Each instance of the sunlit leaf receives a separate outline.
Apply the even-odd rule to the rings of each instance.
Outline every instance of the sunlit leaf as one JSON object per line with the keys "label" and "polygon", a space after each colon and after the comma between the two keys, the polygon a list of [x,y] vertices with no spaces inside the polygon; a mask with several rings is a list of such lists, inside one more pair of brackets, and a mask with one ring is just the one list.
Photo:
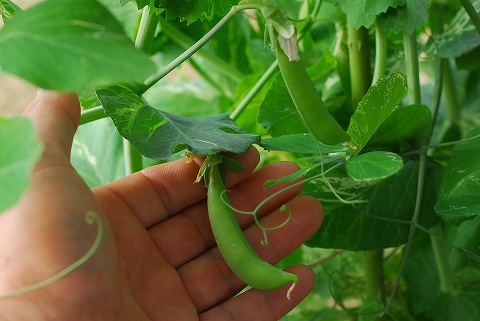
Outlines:
{"label": "sunlit leaf", "polygon": [[226,114],[202,118],[190,118],[178,116],[162,111],[148,105],[136,94],[126,87],[117,85],[106,88],[97,88],[97,95],[106,112],[113,120],[121,135],[130,141],[135,148],[145,157],[157,159],[167,159],[174,153],[186,149],[195,154],[207,156],[222,152],[244,153],[253,143],[258,142],[258,137],[247,133],[238,128]]}
{"label": "sunlit leaf", "polygon": [[407,88],[405,78],[399,73],[394,73],[385,76],[370,88],[358,105],[351,119],[347,132],[351,138],[349,145],[351,149],[351,155],[354,156],[360,152],[383,122],[397,107],[407,93]]}
{"label": "sunlit leaf", "polygon": [[16,75],[42,88],[64,91],[73,91],[118,82],[143,81],[155,71],[156,67],[149,57],[135,48],[132,42],[124,33],[124,29],[106,8],[95,0],[49,0],[41,3],[23,12],[17,14],[0,32],[0,65],[1,71]]}
{"label": "sunlit leaf", "polygon": [[0,155],[0,213],[12,206],[17,202],[28,186],[29,182],[29,175],[33,167],[40,157],[42,149],[42,143],[37,139],[33,126],[29,120],[21,117],[4,120],[0,119]]}
{"label": "sunlit leaf", "polygon": [[360,155],[350,160],[346,165],[346,170],[349,176],[358,181],[368,181],[382,179],[397,173],[403,166],[403,159],[398,155],[392,152],[374,151],[376,152],[371,152]]}

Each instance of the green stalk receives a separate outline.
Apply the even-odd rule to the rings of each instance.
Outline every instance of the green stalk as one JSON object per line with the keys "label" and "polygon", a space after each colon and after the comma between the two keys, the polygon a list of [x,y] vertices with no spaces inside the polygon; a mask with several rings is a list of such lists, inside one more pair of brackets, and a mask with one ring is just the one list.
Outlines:
{"label": "green stalk", "polygon": [[[356,29],[347,26],[348,42],[348,48],[350,72],[352,100],[352,108],[355,109],[358,104],[366,93],[370,87],[372,79],[371,75],[370,58],[370,45],[368,29],[364,28]],[[364,252],[366,297],[365,298],[367,305],[383,302],[384,290],[383,263],[383,250],[374,250]]]}
{"label": "green stalk", "polygon": [[81,125],[101,119],[107,117],[104,110],[102,106],[96,106],[98,107],[91,108],[84,111],[82,111],[79,125]]}
{"label": "green stalk", "polygon": [[381,25],[378,19],[375,22],[375,43],[376,47],[375,52],[375,61],[374,72],[372,81],[372,85],[376,84],[380,78],[384,76],[386,68],[387,54],[387,35],[385,31]]}
{"label": "green stalk", "polygon": [[420,103],[421,99],[421,94],[419,76],[419,69],[418,52],[417,43],[416,32],[414,32],[410,35],[404,32],[404,41],[405,59],[406,73],[408,89],[408,93],[409,103],[412,104]]}
{"label": "green stalk", "polygon": [[368,29],[362,27],[359,29],[354,29],[347,26],[348,42],[349,58],[352,101],[352,109],[355,110],[358,104],[370,87],[371,81],[370,50],[370,45]]}
{"label": "green stalk", "polygon": [[[221,59],[219,58],[213,53],[207,50],[203,50],[196,53],[195,58],[197,56],[203,60],[208,63],[220,73],[228,77],[236,82],[238,82],[243,78],[243,74],[238,70]],[[196,44],[191,38],[187,36],[177,28],[171,23],[161,18],[160,17],[160,22],[161,32],[164,34],[181,47],[185,49],[190,48]]]}
{"label": "green stalk", "polygon": [[447,249],[443,240],[445,239],[444,232],[442,225],[438,224],[433,227],[429,229],[432,235],[430,238],[437,268],[439,274],[440,284],[440,290],[445,293],[452,293],[454,289],[453,280],[452,276],[453,274],[450,267]]}
{"label": "green stalk", "polygon": [[443,90],[446,103],[447,113],[448,113],[448,117],[451,123],[454,124],[458,121],[460,117],[460,113],[454,81],[451,64],[449,59],[442,59],[443,75],[444,73],[443,84],[444,88]]}
{"label": "green stalk", "polygon": [[241,115],[248,105],[263,86],[277,69],[279,61],[275,60],[266,71],[255,84],[247,94],[236,107],[230,115],[231,120],[236,120]]}
{"label": "green stalk", "polygon": [[[148,5],[143,9],[139,27],[135,40],[135,47],[145,52],[150,52],[153,40],[158,24],[158,19],[156,14],[151,14]],[[135,149],[133,147],[128,140],[124,139],[123,141],[124,155],[125,169],[126,175],[137,172],[143,169],[143,156]]]}
{"label": "green stalk", "polygon": [[479,35],[480,35],[480,16],[476,10],[474,6],[470,0],[460,0],[461,3],[464,8],[471,19],[471,20],[475,27]]}
{"label": "green stalk", "polygon": [[150,88],[155,84],[162,79],[173,70],[189,58],[200,49],[218,33],[235,15],[244,10],[251,9],[259,9],[263,8],[263,5],[253,3],[251,4],[237,5],[232,7],[228,13],[208,32],[201,38],[175,59],[161,70],[157,76],[156,76],[145,85],[144,92]]}
{"label": "green stalk", "polygon": [[[449,60],[437,57],[436,66],[435,92],[434,101],[433,120],[436,122],[443,91],[446,102],[448,116],[452,123],[457,122],[460,116],[456,96],[454,82]],[[448,254],[447,245],[444,241],[444,232],[441,224],[438,224],[430,229],[430,238],[440,282],[440,290],[445,293],[451,293],[454,289],[452,278],[453,273],[448,260]],[[440,34],[444,32],[443,28],[444,14],[445,9],[443,3],[437,3],[431,10],[430,18],[433,34]],[[433,143],[432,139],[434,126],[432,125],[429,144]]]}
{"label": "green stalk", "polygon": [[150,52],[155,34],[158,24],[158,18],[156,14],[150,14],[150,10],[147,5],[143,10],[138,31],[136,36],[135,43],[135,47],[140,49],[148,53]]}
{"label": "green stalk", "polygon": [[366,300],[369,302],[379,302],[384,303],[385,295],[384,287],[383,285],[384,281],[383,264],[383,249],[367,251],[364,254],[365,270],[366,292]]}

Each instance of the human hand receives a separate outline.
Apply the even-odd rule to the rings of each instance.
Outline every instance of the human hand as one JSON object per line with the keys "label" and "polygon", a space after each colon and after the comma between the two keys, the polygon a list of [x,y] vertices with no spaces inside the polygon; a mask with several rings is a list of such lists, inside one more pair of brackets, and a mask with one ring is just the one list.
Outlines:
{"label": "human hand", "polygon": [[[100,214],[105,230],[100,247],[88,261],[61,279],[43,288],[0,301],[0,320],[175,320],[216,320],[277,320],[299,303],[313,287],[314,279],[313,271],[303,265],[287,269],[299,276],[300,280],[291,294],[291,301],[286,298],[287,286],[276,291],[262,291],[251,289],[236,296],[245,286],[231,271],[221,257],[209,225],[206,202],[206,188],[201,184],[193,184],[199,169],[200,159],[189,162],[182,160],[151,167],[107,185],[90,190],[69,163],[70,150],[79,119],[80,110],[76,96],[44,92],[36,97],[24,114],[32,120],[45,147],[42,157],[33,171],[29,188],[18,204],[0,216],[0,294],[4,294],[48,278],[72,263],[87,252],[94,240],[98,229],[85,223],[85,215],[89,210]],[[249,241],[260,256],[273,264],[294,250],[319,228],[322,218],[322,207],[313,197],[304,196],[298,197],[299,187],[285,192],[267,204],[259,214],[265,218],[265,225],[274,226],[283,222],[286,216],[277,209],[286,202],[292,211],[292,217],[288,224],[280,229],[268,232],[270,246],[260,246],[262,234],[258,227],[249,227],[253,222],[251,215],[240,215],[238,219]],[[269,179],[286,175],[296,170],[295,165],[288,163],[276,163],[253,172],[258,162],[258,154],[253,148],[244,154],[234,156],[247,168],[245,173],[228,173],[227,180],[230,201],[237,209],[250,210],[281,187],[264,190],[263,183]]]}

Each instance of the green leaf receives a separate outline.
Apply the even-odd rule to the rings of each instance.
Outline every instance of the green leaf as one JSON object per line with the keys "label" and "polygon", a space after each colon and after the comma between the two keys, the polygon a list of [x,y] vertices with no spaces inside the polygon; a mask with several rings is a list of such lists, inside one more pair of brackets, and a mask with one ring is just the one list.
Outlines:
{"label": "green leaf", "polygon": [[268,131],[272,136],[276,136],[294,134],[303,133],[307,132],[293,102],[284,82],[281,74],[277,74],[273,83],[270,89],[266,95],[260,107],[258,115],[258,123]]}
{"label": "green leaf", "polygon": [[203,118],[190,118],[178,116],[156,109],[148,105],[136,94],[125,86],[116,85],[110,87],[97,89],[97,95],[106,112],[113,120],[121,135],[130,141],[135,148],[145,157],[159,159],[166,159],[175,153],[185,149],[198,155],[207,156],[222,152],[244,153],[253,143],[258,142],[258,136],[246,133],[236,126],[227,114]]}
{"label": "green leaf", "polygon": [[[448,28],[441,35],[434,35],[433,40],[430,44],[428,50],[432,55],[436,54],[440,57],[445,58],[454,58],[459,57],[469,52],[480,45],[480,37],[465,9],[462,7],[448,25]],[[480,1],[474,1],[472,4],[476,7],[478,13],[480,10]]]}
{"label": "green leaf", "polygon": [[9,0],[0,0],[0,13],[5,24],[16,14],[22,11],[23,10],[14,3]]}
{"label": "green leaf", "polygon": [[80,176],[81,176],[90,188],[103,185],[125,176],[125,167],[123,153],[123,143],[121,137],[110,119],[106,118],[80,126],[74,138],[71,154],[71,162]]}
{"label": "green leaf", "polygon": [[[471,321],[480,320],[480,308],[477,301],[480,296],[480,270],[477,261],[463,257],[465,253],[461,251],[449,251],[448,267],[452,272],[452,283],[454,287],[453,291],[449,293],[441,293],[439,276],[435,258],[430,239],[427,235],[421,235],[413,243],[404,275],[407,287],[407,298],[414,314],[426,316],[429,320],[450,321],[462,320]],[[480,224],[480,216],[467,222],[462,223],[459,227],[453,226],[446,226],[445,241],[456,246],[470,245],[469,250],[478,255],[480,251],[478,247],[478,235]],[[465,236],[464,231],[472,230]],[[462,261],[464,264],[455,264]],[[457,230],[452,233],[452,229]]]}
{"label": "green leaf", "polygon": [[[344,249],[358,251],[392,247],[404,244],[407,240],[410,228],[410,222],[414,212],[418,177],[418,162],[410,161],[397,173],[373,185],[367,181],[356,183],[351,179],[330,178],[332,184],[341,195],[352,195],[356,184],[356,199],[368,199],[368,203],[364,203],[351,205],[338,203],[337,207],[333,206],[326,211],[322,226],[316,234],[308,241],[307,245],[316,247]],[[419,224],[427,228],[439,222],[433,208],[442,171],[437,165],[430,162],[427,166],[427,174],[421,211],[422,213]],[[324,193],[325,189],[317,185],[316,188]],[[340,186],[336,181],[343,181]]]}
{"label": "green leaf", "polygon": [[28,119],[21,117],[12,118],[0,121],[0,154],[0,212],[2,212],[15,204],[20,198],[28,186],[29,182],[29,174],[40,157],[42,150],[42,143],[36,138],[36,134],[33,126]]}
{"label": "green leaf", "polygon": [[202,0],[175,1],[169,0],[151,0],[151,6],[154,8],[165,10],[167,19],[173,19],[180,18],[180,21],[186,21],[190,24],[198,20],[205,20],[203,19],[211,20],[216,15],[224,16],[233,6],[238,4],[239,0],[210,0],[206,1]]}
{"label": "green leaf", "polygon": [[370,152],[356,157],[347,162],[346,167],[347,174],[355,180],[358,181],[368,181],[382,179],[397,173],[403,166],[403,159],[398,155],[391,152],[376,151],[374,152]]}
{"label": "green leaf", "polygon": [[131,40],[124,35],[123,28],[106,8],[95,0],[50,0],[39,4],[23,12],[17,14],[0,32],[0,67],[2,71],[16,75],[42,88],[64,91],[73,91],[118,82],[143,81],[156,70],[155,64],[143,53],[135,49]]}
{"label": "green leaf", "polygon": [[432,123],[432,115],[430,110],[427,106],[419,104],[415,104],[397,108],[387,117],[374,134],[369,141],[369,144],[388,145],[396,145],[408,140],[415,139],[423,141],[427,139]]}
{"label": "green leaf", "polygon": [[[446,167],[439,193],[438,201],[435,206],[436,211],[444,218],[448,220],[463,220],[470,217],[480,215],[480,205],[479,201],[480,193],[480,139],[470,140],[456,145],[452,150],[452,155]],[[478,130],[471,134],[479,134]]]}
{"label": "green leaf", "polygon": [[384,29],[387,30],[391,29],[398,33],[405,32],[408,34],[413,34],[416,29],[420,29],[422,23],[428,19],[428,11],[429,4],[428,0],[406,0],[406,5],[399,7],[394,10],[388,10],[385,14],[381,14],[379,18]]}
{"label": "green leaf", "polygon": [[405,0],[385,0],[381,1],[375,0],[338,0],[337,3],[343,11],[347,14],[349,23],[352,28],[357,29],[363,26],[367,28],[371,27],[376,18],[376,16],[387,11],[390,8],[395,8],[400,5],[401,6],[405,5]]}
{"label": "green leaf", "polygon": [[275,137],[262,139],[261,146],[267,150],[282,151],[295,153],[314,154],[319,154],[320,152],[325,155],[329,153],[345,152],[346,148],[343,144],[334,145],[330,145],[324,144],[315,139],[311,134],[306,133],[302,133],[298,134],[284,135]]}
{"label": "green leaf", "polygon": [[351,119],[347,132],[351,138],[349,145],[352,157],[356,155],[360,152],[387,117],[395,110],[407,93],[407,88],[405,78],[399,73],[393,73],[383,77],[374,85],[370,88],[358,105]]}

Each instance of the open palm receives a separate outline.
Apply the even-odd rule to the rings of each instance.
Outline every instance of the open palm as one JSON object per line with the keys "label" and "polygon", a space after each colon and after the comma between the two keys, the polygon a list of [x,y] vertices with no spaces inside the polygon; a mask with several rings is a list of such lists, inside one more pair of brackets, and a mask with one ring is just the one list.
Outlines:
{"label": "open palm", "polygon": [[[301,277],[289,301],[286,297],[286,288],[273,291],[249,290],[237,295],[246,286],[229,269],[215,245],[215,241],[209,225],[206,201],[206,190],[202,183],[193,184],[198,172],[200,160],[187,161],[181,160],[149,168],[102,187],[90,190],[69,163],[69,152],[79,116],[79,107],[75,96],[44,92],[27,108],[26,115],[33,120],[40,137],[45,143],[45,150],[33,173],[31,186],[19,203],[0,217],[0,292],[5,293],[48,278],[83,255],[92,244],[98,229],[85,223],[85,213],[93,210],[101,216],[105,230],[101,245],[93,257],[80,267],[55,283],[32,292],[0,301],[0,320],[7,320],[234,320],[277,320],[299,303],[312,288],[315,277],[308,267],[298,266],[289,269]],[[261,211],[266,226],[277,226],[285,220],[285,214],[276,209],[287,202],[292,212],[292,218],[284,228],[268,232],[270,246],[261,246],[262,233],[258,227],[250,227],[254,218],[246,214],[238,217],[248,239],[257,252],[269,262],[275,263],[295,249],[317,230],[321,222],[322,212],[320,204],[311,197],[296,197],[299,187],[283,193],[265,206]],[[246,167],[246,172],[228,174],[227,181],[233,206],[245,210],[250,210],[266,197],[280,188],[263,190],[265,180],[291,173],[297,167],[289,163],[276,163],[253,172],[258,160],[258,153],[252,149],[245,154],[234,157]]]}

